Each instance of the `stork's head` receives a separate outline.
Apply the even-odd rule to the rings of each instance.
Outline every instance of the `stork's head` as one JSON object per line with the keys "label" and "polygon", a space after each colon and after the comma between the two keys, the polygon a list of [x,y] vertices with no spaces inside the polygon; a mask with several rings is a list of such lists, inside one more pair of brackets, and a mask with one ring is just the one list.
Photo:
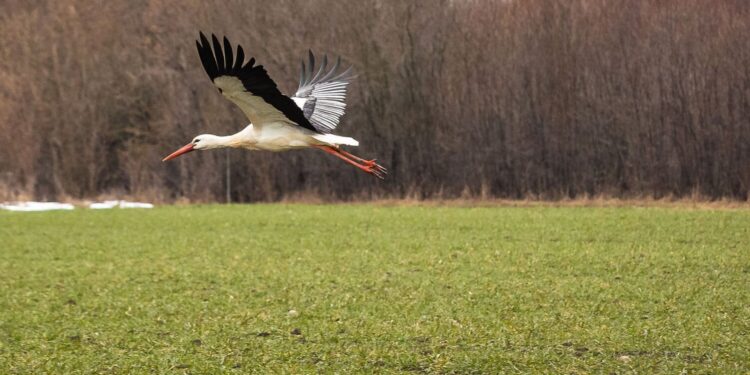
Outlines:
{"label": "stork's head", "polygon": [[196,150],[202,150],[218,148],[225,147],[222,141],[222,137],[217,136],[209,134],[201,134],[203,135],[196,136],[191,142],[177,150],[163,159],[163,161],[167,161],[175,158],[183,154]]}

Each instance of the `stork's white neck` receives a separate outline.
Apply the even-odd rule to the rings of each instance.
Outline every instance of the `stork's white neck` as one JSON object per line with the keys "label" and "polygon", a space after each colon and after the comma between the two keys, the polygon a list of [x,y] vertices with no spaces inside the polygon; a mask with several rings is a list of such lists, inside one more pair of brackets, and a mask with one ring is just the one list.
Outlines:
{"label": "stork's white neck", "polygon": [[254,143],[255,137],[252,123],[241,131],[231,135],[224,136],[220,136],[209,134],[204,134],[197,137],[202,140],[198,143],[202,145],[198,149],[204,150],[205,149],[210,149],[231,147],[235,148],[244,147],[249,144]]}

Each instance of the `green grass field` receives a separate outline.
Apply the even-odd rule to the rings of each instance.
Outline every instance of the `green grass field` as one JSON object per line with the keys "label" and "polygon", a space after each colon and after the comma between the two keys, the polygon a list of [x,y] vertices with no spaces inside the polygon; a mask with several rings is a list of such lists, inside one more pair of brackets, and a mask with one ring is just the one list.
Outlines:
{"label": "green grass field", "polygon": [[54,373],[361,373],[681,373],[747,373],[750,369],[750,210],[711,211],[673,208],[433,207],[391,207],[367,205],[252,205],[169,207],[159,209],[30,213],[0,212],[0,374]]}

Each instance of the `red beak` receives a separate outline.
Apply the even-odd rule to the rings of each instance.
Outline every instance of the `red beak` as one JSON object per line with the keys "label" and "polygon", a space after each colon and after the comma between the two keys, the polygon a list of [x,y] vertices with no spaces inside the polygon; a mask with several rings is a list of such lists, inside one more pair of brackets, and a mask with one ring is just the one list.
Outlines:
{"label": "red beak", "polygon": [[191,143],[182,147],[169,155],[162,160],[164,162],[175,158],[181,155],[189,152],[194,151],[194,147],[192,143]]}

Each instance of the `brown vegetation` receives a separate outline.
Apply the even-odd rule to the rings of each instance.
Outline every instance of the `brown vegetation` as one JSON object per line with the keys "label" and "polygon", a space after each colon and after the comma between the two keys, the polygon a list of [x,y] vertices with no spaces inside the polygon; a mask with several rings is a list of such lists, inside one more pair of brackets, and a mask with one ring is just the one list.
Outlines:
{"label": "brown vegetation", "polygon": [[[85,198],[105,193],[159,199],[224,200],[226,160],[231,160],[232,199],[236,201],[277,200],[292,196],[315,196],[323,199],[467,197],[504,198],[565,198],[602,195],[624,197],[699,196],[748,200],[750,179],[750,2],[739,0],[522,0],[501,0],[215,1],[179,0],[95,1],[5,1],[0,8],[0,199],[26,194],[40,198]],[[275,154],[231,150],[195,153],[168,164],[160,159],[198,133],[229,133],[240,129],[248,121],[213,89],[201,67],[193,42],[199,30],[227,35],[265,66],[285,93],[295,89],[299,60],[309,48],[319,53],[339,54],[357,69],[358,78],[350,90],[349,107],[338,132],[361,140],[360,154],[377,157],[392,172],[383,183],[315,150]]]}

